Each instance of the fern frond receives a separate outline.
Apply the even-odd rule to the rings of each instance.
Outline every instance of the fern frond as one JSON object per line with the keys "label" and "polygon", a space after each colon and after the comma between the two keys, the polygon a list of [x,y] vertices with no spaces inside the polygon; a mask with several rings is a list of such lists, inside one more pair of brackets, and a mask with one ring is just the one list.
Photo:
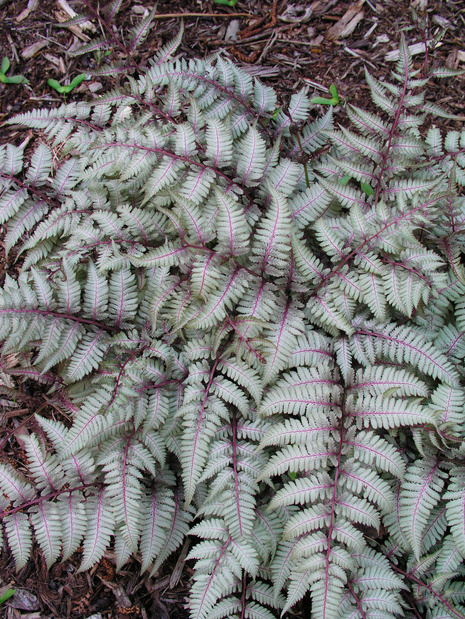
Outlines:
{"label": "fern frond", "polygon": [[62,533],[61,514],[56,504],[51,502],[43,502],[31,510],[30,515],[36,539],[44,555],[48,568],[53,564],[60,554]]}
{"label": "fern frond", "polygon": [[423,530],[426,524],[429,513],[437,505],[446,475],[438,467],[438,462],[433,458],[422,460],[407,468],[400,496],[400,522],[417,558],[420,557],[422,537]]}
{"label": "fern frond", "polygon": [[13,506],[20,502],[26,503],[34,497],[35,493],[33,486],[21,475],[15,471],[12,467],[2,463],[0,463],[0,488],[5,495],[12,501],[14,501]]}
{"label": "fern frond", "polygon": [[77,492],[72,493],[66,493],[62,495],[57,503],[62,530],[62,541],[63,545],[62,556],[62,561],[66,560],[76,551],[85,535],[87,528],[86,512],[83,495]]}
{"label": "fern frond", "polygon": [[181,23],[179,31],[176,36],[165,45],[162,49],[158,51],[155,57],[155,62],[159,65],[166,62],[174,53],[180,44],[181,43],[184,29],[184,24],[181,19]]}
{"label": "fern frond", "polygon": [[265,163],[265,152],[266,148],[265,141],[256,128],[250,127],[248,131],[238,144],[236,150],[236,157],[235,161],[236,167],[236,172],[243,185],[248,186],[254,185],[263,175]]}
{"label": "fern frond", "polygon": [[[137,48],[145,39],[148,34],[150,25],[156,12],[154,7],[145,18],[131,30],[128,36],[129,42],[130,40],[129,50],[133,50]],[[109,16],[110,20],[114,12],[114,11],[112,11]]]}
{"label": "fern frond", "polygon": [[85,571],[100,560],[109,544],[115,528],[115,522],[112,509],[109,502],[108,493],[103,489],[98,493],[88,498],[86,502],[86,516],[87,526],[83,546],[83,556],[79,571]]}
{"label": "fern frond", "polygon": [[32,544],[32,538],[31,527],[27,515],[19,512],[11,515],[5,515],[3,521],[9,545],[15,560],[16,570],[19,571],[26,563],[30,555]]}

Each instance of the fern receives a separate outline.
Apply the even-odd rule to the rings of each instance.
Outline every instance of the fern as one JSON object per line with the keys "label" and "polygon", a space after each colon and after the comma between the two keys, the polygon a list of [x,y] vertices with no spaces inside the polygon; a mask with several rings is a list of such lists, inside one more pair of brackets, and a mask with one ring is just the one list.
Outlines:
{"label": "fern", "polygon": [[[172,59],[182,33],[158,52],[149,68],[97,101],[20,114],[11,120],[42,132],[30,157],[13,144],[0,147],[0,222],[8,227],[4,247],[22,252],[26,261],[18,278],[6,277],[0,296],[2,354],[21,353],[14,380],[35,379],[45,383],[69,422],[40,417],[26,441],[27,475],[6,463],[0,464],[1,514],[4,534],[19,570],[26,564],[35,539],[48,566],[68,558],[82,545],[81,571],[90,569],[113,544],[118,570],[133,555],[140,556],[142,570],[154,574],[190,534],[196,539],[188,558],[196,562],[189,602],[191,618],[275,617],[288,612],[304,596],[311,598],[312,618],[422,617],[463,617],[464,532],[464,274],[460,259],[464,246],[465,131],[424,130],[426,113],[442,113],[422,100],[427,78],[419,80],[403,39],[392,85],[366,76],[380,115],[347,105],[348,120],[335,127],[331,110],[316,120],[306,90],[293,94],[287,110],[276,112],[276,93],[219,55],[203,60]],[[132,31],[128,49],[133,51],[146,32],[154,12]],[[112,17],[122,4],[115,0],[107,10]],[[360,191],[360,182],[370,185],[372,191]]]}

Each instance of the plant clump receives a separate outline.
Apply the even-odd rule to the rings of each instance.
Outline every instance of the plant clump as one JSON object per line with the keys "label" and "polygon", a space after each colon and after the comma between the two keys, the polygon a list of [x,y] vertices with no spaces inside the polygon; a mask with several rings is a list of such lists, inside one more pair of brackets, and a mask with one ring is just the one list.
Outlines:
{"label": "plant clump", "polygon": [[31,158],[11,143],[0,148],[0,222],[6,224],[5,250],[18,248],[25,260],[17,280],[7,275],[0,296],[2,354],[21,353],[18,376],[46,384],[57,418],[36,415],[40,430],[25,437],[28,476],[6,463],[0,463],[0,512],[5,537],[19,569],[28,561],[34,537],[48,566],[70,557],[82,545],[81,572],[98,562],[112,543],[119,569],[133,556],[153,575],[189,534],[196,539],[188,558],[196,561],[189,602],[191,619],[271,618],[287,612],[308,593],[314,618],[464,617],[465,497],[464,403],[465,275],[461,261],[464,244],[465,131],[422,130],[428,118],[449,114],[424,99],[428,79],[455,74],[446,68],[423,78],[414,68],[404,39],[391,85],[366,74],[378,115],[346,103],[347,123],[335,126],[332,106],[311,122],[312,104],[304,89],[292,95],[288,108],[279,109],[275,92],[221,56],[200,60],[171,59],[180,37],[161,50],[147,71],[95,101],[24,113],[10,120],[41,132]]}

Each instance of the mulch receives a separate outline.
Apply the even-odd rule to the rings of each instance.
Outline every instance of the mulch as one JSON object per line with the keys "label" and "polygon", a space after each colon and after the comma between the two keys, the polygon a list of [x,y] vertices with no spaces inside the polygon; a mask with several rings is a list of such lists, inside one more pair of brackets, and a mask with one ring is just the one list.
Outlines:
{"label": "mulch", "polygon": [[[306,85],[311,95],[328,96],[329,85],[336,84],[340,98],[370,110],[369,91],[365,81],[365,66],[376,78],[388,80],[395,65],[391,58],[398,46],[401,33],[422,52],[414,55],[415,66],[419,68],[444,66],[465,69],[465,6],[463,0],[360,0],[356,2],[329,0],[258,1],[240,0],[232,8],[207,0],[158,0],[157,15],[146,40],[133,58],[140,67],[146,67],[157,50],[178,32],[182,16],[186,30],[178,53],[198,57],[221,51],[278,91],[281,103],[288,101],[292,93]],[[78,573],[79,554],[47,571],[39,550],[23,569],[17,574],[5,543],[0,558],[0,590],[9,585],[17,589],[14,599],[0,606],[0,618],[58,619],[120,619],[124,617],[148,619],[183,619],[189,617],[185,606],[192,569],[179,552],[153,577],[141,576],[137,559],[132,559],[119,573],[115,573],[113,555],[109,552],[90,572]],[[72,30],[57,25],[69,17],[69,10],[82,11],[81,0],[0,0],[0,61],[6,55],[12,63],[8,75],[24,75],[29,81],[26,85],[0,84],[0,145],[9,141],[19,144],[33,135],[29,130],[5,125],[3,121],[29,109],[57,107],[64,99],[48,86],[47,80],[53,78],[65,84],[81,73],[86,73],[124,56],[115,45],[108,57],[94,53],[78,56],[69,56],[69,51],[101,34],[97,28],[87,31],[76,25]],[[12,378],[10,388],[15,394],[14,406],[0,390],[0,458],[21,466],[24,454],[13,433],[19,427],[33,429],[33,413],[48,414],[47,393],[28,381],[18,383]],[[432,80],[426,97],[456,114],[465,114],[465,76],[450,79]],[[155,0],[124,0],[113,24],[114,35],[124,42],[131,28],[153,8]],[[68,97],[67,101],[91,100],[119,83],[119,76],[93,76],[79,85]],[[7,258],[2,250],[0,226],[0,284],[5,273],[19,269],[14,253]],[[308,617],[309,608],[305,599],[288,617]],[[461,121],[440,119],[436,124],[450,128],[460,128]],[[8,360],[13,369],[15,364],[14,357]],[[445,31],[440,42],[435,39]]]}

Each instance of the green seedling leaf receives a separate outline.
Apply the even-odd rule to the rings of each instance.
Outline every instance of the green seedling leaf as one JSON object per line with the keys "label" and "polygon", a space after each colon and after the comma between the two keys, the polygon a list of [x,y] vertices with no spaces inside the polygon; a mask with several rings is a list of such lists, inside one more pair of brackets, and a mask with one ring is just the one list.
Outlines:
{"label": "green seedling leaf", "polygon": [[2,604],[3,603],[14,595],[16,591],[16,589],[9,589],[1,596],[0,597],[0,604]]}
{"label": "green seedling leaf", "polygon": [[29,81],[25,77],[20,75],[8,77],[7,78],[6,73],[9,69],[11,65],[9,59],[6,57],[4,57],[1,64],[0,71],[0,82],[7,84],[15,84],[26,83]]}
{"label": "green seedling leaf", "polygon": [[350,181],[351,177],[349,174],[347,174],[345,175],[339,179],[338,178],[338,183],[345,186]]}
{"label": "green seedling leaf", "polygon": [[5,76],[1,76],[5,79],[0,80],[4,83],[9,84],[16,84],[27,83],[28,81],[24,76],[18,75],[16,76],[7,77]]}
{"label": "green seedling leaf", "polygon": [[315,97],[311,99],[311,103],[315,104],[330,105],[338,105],[340,102],[335,84],[330,84],[329,91],[333,98],[329,99],[320,97]]}
{"label": "green seedling leaf", "polygon": [[328,105],[332,105],[334,104],[334,100],[332,99],[328,99],[320,97],[315,97],[311,99],[311,103],[318,104]]}
{"label": "green seedling leaf", "polygon": [[332,96],[333,100],[334,100],[338,103],[339,103],[339,99],[336,87],[334,84],[331,84],[329,88],[330,93]]}
{"label": "green seedling leaf", "polygon": [[214,3],[222,5],[227,5],[225,6],[233,7],[236,5],[237,1],[238,0],[214,0]]}
{"label": "green seedling leaf", "polygon": [[289,476],[291,480],[295,480],[297,477],[297,473],[295,472],[289,472]]}
{"label": "green seedling leaf", "polygon": [[47,83],[51,88],[55,89],[58,93],[63,94],[67,94],[69,93],[84,80],[86,79],[86,74],[80,74],[72,80],[72,82],[68,85],[62,86],[58,81],[53,79],[49,79]]}
{"label": "green seedling leaf", "polygon": [[361,188],[364,193],[368,196],[374,195],[374,191],[372,187],[368,184],[362,181],[361,182]]}
{"label": "green seedling leaf", "polygon": [[85,74],[81,74],[79,75],[73,79],[69,86],[69,92],[74,88],[80,84],[80,83],[86,79],[86,75]]}
{"label": "green seedling leaf", "polygon": [[394,395],[395,395],[399,388],[400,387],[396,386],[391,388],[390,388],[383,392],[383,398],[390,398]]}
{"label": "green seedling leaf", "polygon": [[49,79],[47,82],[48,85],[52,88],[56,90],[57,92],[62,93],[64,92],[63,88],[58,81],[57,81],[53,79]]}
{"label": "green seedling leaf", "polygon": [[2,61],[1,66],[0,72],[3,74],[7,74],[6,73],[10,67],[10,62],[8,58],[6,57],[4,57]]}

